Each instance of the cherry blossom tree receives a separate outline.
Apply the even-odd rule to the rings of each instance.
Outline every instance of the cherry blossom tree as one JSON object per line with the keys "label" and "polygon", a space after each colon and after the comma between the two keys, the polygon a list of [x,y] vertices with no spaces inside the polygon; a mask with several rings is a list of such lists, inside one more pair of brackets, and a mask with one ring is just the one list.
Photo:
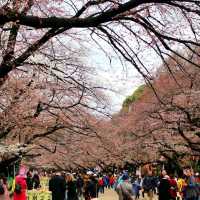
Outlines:
{"label": "cherry blossom tree", "polygon": [[[101,129],[102,135],[108,144],[104,143],[105,147],[111,149],[110,156],[123,163],[128,161],[137,165],[156,162],[161,163],[163,162],[162,157],[174,164],[184,164],[194,157],[199,158],[199,101],[199,69],[191,65],[189,65],[183,60],[176,57],[176,60],[169,58],[167,64],[170,70],[167,70],[164,65],[160,67],[155,75],[154,81],[152,81],[152,85],[159,96],[157,96],[149,85],[145,85],[140,95],[137,94],[137,98],[133,97],[125,100],[126,104],[124,104],[125,108],[123,107],[121,112],[110,121],[110,125],[106,126],[106,129]],[[177,65],[178,62],[183,66],[185,70],[181,70]],[[191,60],[198,59],[194,55]]]}
{"label": "cherry blossom tree", "polygon": [[[122,1],[109,1],[105,0],[101,1],[74,1],[66,2],[62,0],[53,1],[25,0],[27,1],[13,0],[2,6],[0,11],[1,27],[1,32],[2,60],[0,68],[0,72],[1,78],[6,78],[9,72],[23,66],[28,62],[34,63],[33,56],[38,54],[47,57],[51,60],[58,61],[58,55],[71,51],[65,41],[79,41],[82,47],[84,44],[84,40],[94,41],[101,46],[101,41],[108,42],[116,53],[127,62],[131,64],[149,81],[152,77],[148,69],[148,65],[145,61],[142,56],[145,50],[149,51],[152,55],[156,56],[166,64],[167,57],[171,57],[173,54],[198,67],[197,63],[192,61],[183,55],[180,49],[184,48],[198,56],[196,49],[199,45],[199,29],[198,25],[199,15],[199,2],[185,0],[181,1],[173,0],[144,0],[140,1],[136,0]],[[52,75],[55,76],[55,71],[61,69],[55,63]],[[85,31],[82,38],[79,33],[81,30]],[[62,69],[62,73],[66,73],[66,69]],[[55,48],[59,46],[63,48]],[[64,61],[64,54],[62,58]]]}
{"label": "cherry blossom tree", "polygon": [[[81,143],[81,138],[92,137],[96,136],[95,130],[93,126],[95,123],[95,119],[94,115],[95,111],[99,113],[103,112],[101,107],[104,101],[104,97],[95,85],[89,83],[89,78],[83,70],[76,69],[69,77],[66,82],[55,80],[50,76],[42,74],[44,72],[36,72],[33,68],[28,75],[22,71],[11,75],[1,87],[0,101],[1,109],[0,115],[1,119],[0,130],[1,128],[0,138],[1,142],[11,147],[15,144],[21,148],[24,147],[23,151],[16,149],[16,154],[13,155],[17,160],[21,156],[32,159],[36,156],[40,156],[40,159],[45,159],[47,153],[52,154],[57,154],[54,158],[59,155],[59,151],[66,153],[66,156],[71,158],[77,151],[71,146],[76,146],[78,142]],[[83,84],[73,80],[74,76],[78,81],[79,77]],[[87,83],[84,84],[84,76],[87,77]],[[76,135],[72,141],[72,135]],[[7,159],[2,161],[8,163]],[[68,151],[71,148],[73,152]],[[4,159],[7,158],[3,155]]]}
{"label": "cherry blossom tree", "polygon": [[[200,5],[198,0],[139,0],[117,1],[100,0],[92,1],[36,0],[10,0],[0,6],[0,47],[1,117],[1,127],[0,139],[4,142],[6,137],[9,143],[16,140],[22,143],[30,144],[35,143],[49,149],[48,145],[50,140],[54,142],[53,152],[55,148],[55,138],[49,138],[51,134],[56,133],[62,138],[65,132],[69,133],[88,134],[95,132],[90,124],[92,112],[97,111],[105,114],[104,97],[100,87],[92,79],[93,73],[87,63],[80,59],[87,56],[88,47],[101,48],[108,58],[112,59],[111,51],[115,52],[123,65],[130,64],[143,76],[149,85],[153,88],[158,100],[155,100],[155,96],[149,90],[145,91],[150,95],[143,96],[141,102],[132,109],[141,113],[145,112],[146,105],[153,110],[163,95],[161,90],[156,91],[156,84],[152,81],[154,77],[150,70],[151,64],[150,60],[156,60],[163,63],[164,68],[173,76],[174,71],[170,68],[168,61],[169,57],[173,61],[178,69],[187,72],[186,66],[199,67],[198,59],[199,35],[199,17]],[[158,124],[150,117],[144,121],[146,115],[138,115],[131,124],[137,125],[131,132],[135,134],[139,128],[140,140],[136,146],[139,150],[148,152],[148,148],[154,149],[154,137],[148,139],[147,149],[142,148],[143,138],[152,133]],[[128,157],[132,143],[125,145],[128,140],[121,140],[121,135],[115,145],[115,150],[122,146],[128,148],[121,151],[120,158]],[[193,60],[184,52],[189,52],[189,55],[197,57]],[[43,143],[39,144],[40,138],[46,138]],[[136,147],[130,152],[137,152]],[[111,48],[105,48],[107,43]],[[149,127],[153,129],[146,132]],[[104,145],[103,152],[107,149]],[[147,55],[152,55],[149,59]]]}

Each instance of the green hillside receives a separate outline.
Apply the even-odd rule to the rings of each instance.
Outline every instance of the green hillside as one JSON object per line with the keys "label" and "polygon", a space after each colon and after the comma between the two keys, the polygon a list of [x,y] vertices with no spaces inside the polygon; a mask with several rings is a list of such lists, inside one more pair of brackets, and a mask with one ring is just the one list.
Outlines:
{"label": "green hillside", "polygon": [[133,103],[141,97],[143,93],[144,89],[146,85],[142,84],[144,85],[139,86],[133,93],[133,94],[127,97],[126,98],[123,103],[122,107],[125,108],[126,108],[131,104]]}

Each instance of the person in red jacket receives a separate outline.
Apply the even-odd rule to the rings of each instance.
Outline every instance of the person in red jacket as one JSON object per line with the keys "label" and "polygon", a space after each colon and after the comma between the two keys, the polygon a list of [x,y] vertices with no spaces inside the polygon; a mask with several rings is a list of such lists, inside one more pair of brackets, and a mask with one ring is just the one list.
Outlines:
{"label": "person in red jacket", "polygon": [[102,177],[100,177],[98,181],[99,192],[102,193],[104,193],[104,182]]}
{"label": "person in red jacket", "polygon": [[26,182],[26,178],[23,176],[19,175],[15,177],[15,188],[19,187],[20,187],[20,192],[19,190],[17,193],[16,188],[14,192],[14,196],[13,200],[25,200],[27,199],[26,192],[27,186]]}
{"label": "person in red jacket", "polygon": [[170,196],[172,200],[176,200],[177,196],[178,186],[177,188],[177,183],[173,175],[171,173],[169,177],[170,189],[169,190]]}
{"label": "person in red jacket", "polygon": [[113,175],[111,176],[110,176],[109,180],[109,184],[111,188],[113,188],[115,181],[115,179]]}
{"label": "person in red jacket", "polygon": [[19,173],[15,178],[15,184],[14,195],[13,200],[27,200],[26,192],[27,188],[26,177],[26,171],[27,171],[25,167],[23,166],[21,166],[19,172]]}

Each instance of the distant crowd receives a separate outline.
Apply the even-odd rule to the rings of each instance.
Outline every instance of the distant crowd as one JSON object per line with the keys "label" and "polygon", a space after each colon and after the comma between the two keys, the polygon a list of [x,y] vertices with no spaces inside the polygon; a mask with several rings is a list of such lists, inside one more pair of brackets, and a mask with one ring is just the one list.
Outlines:
{"label": "distant crowd", "polygon": [[192,169],[188,167],[175,176],[172,172],[168,174],[166,170],[162,170],[159,176],[154,175],[153,171],[148,171],[145,176],[135,176],[129,177],[127,172],[125,173],[118,178],[116,184],[116,190],[119,196],[119,200],[128,200],[139,199],[152,200],[158,197],[158,200],[200,200],[200,176],[198,172],[194,173]]}
{"label": "distant crowd", "polygon": [[[28,200],[27,195],[27,191],[36,190],[46,190],[51,191],[52,200],[89,200],[98,199],[99,195],[104,193],[105,189],[112,189],[116,191],[120,200],[131,200],[138,199],[153,200],[155,196],[160,200],[200,200],[200,176],[198,172],[194,173],[192,169],[188,167],[178,174],[175,175],[171,173],[168,174],[166,170],[162,170],[159,176],[154,174],[153,171],[148,171],[144,176],[131,174],[127,171],[124,171],[116,173],[105,173],[89,170],[84,173],[63,172],[45,173],[47,172],[39,173],[35,170],[26,172],[23,170],[13,179],[4,177],[2,174],[0,180],[0,200]],[[45,178],[48,180],[45,184],[40,181]]]}

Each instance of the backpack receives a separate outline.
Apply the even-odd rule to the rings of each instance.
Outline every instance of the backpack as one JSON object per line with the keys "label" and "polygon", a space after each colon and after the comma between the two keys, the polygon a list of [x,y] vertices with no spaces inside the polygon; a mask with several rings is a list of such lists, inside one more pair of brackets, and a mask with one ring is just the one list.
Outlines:
{"label": "backpack", "polygon": [[0,195],[3,195],[5,192],[4,188],[2,183],[0,183]]}
{"label": "backpack", "polygon": [[16,194],[20,194],[21,192],[21,185],[17,183],[16,182],[15,188],[15,192]]}

